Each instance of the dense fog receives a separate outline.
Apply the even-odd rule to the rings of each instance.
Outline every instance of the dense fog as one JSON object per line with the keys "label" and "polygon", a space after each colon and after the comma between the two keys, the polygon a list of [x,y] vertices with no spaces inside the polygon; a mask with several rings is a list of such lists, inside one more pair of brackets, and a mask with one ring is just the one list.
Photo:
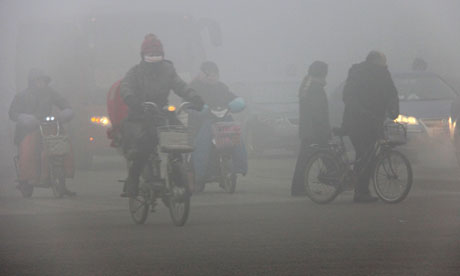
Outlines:
{"label": "dense fog", "polygon": [[[460,2],[455,0],[388,0],[264,1],[260,0],[250,1],[129,1],[42,1],[2,0],[0,4],[0,92],[2,96],[0,103],[0,143],[2,186],[5,175],[12,171],[12,158],[14,151],[11,137],[12,128],[6,112],[15,93],[26,87],[25,70],[34,67],[40,67],[51,73],[54,86],[70,97],[73,105],[78,105],[81,90],[92,89],[91,85],[72,82],[73,72],[66,73],[66,69],[72,70],[72,60],[64,61],[52,60],[57,57],[66,57],[65,50],[74,51],[73,38],[65,31],[49,31],[62,37],[42,34],[56,51],[62,51],[53,55],[41,56],[46,47],[40,40],[39,35],[21,45],[24,29],[20,27],[26,23],[33,27],[34,22],[53,22],[58,25],[79,22],[84,18],[108,15],[121,16],[128,12],[183,14],[195,18],[209,18],[215,20],[220,26],[222,37],[222,46],[213,46],[206,31],[201,32],[204,47],[201,59],[214,60],[220,67],[222,80],[228,83],[279,80],[302,80],[308,66],[314,60],[323,60],[329,64],[329,72],[327,90],[332,91],[345,79],[348,68],[354,63],[362,61],[370,50],[376,49],[386,53],[390,72],[408,71],[414,58],[421,57],[427,62],[430,70],[444,76],[455,88],[460,89],[460,80],[457,73],[460,69],[460,44],[459,27]],[[132,35],[128,49],[116,49],[116,40],[108,42],[105,57],[111,68],[116,67],[111,78],[105,75],[107,88],[139,60],[138,47],[143,39],[142,35]],[[168,35],[168,26],[152,26],[151,31]],[[128,22],[118,35],[123,38],[130,29]],[[143,26],[142,31],[136,30],[139,34],[150,32],[150,26]],[[166,41],[165,51],[168,58],[168,42]],[[133,28],[140,28],[136,22],[132,22]],[[104,87],[98,87],[104,96]],[[192,68],[190,78],[196,72]],[[116,38],[117,26],[113,31]]]}

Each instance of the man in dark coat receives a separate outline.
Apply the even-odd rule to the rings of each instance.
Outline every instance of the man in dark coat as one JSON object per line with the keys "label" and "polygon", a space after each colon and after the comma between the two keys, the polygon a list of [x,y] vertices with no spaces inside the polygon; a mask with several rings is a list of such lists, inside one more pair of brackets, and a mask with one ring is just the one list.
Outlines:
{"label": "man in dark coat", "polygon": [[301,148],[298,157],[291,187],[291,195],[296,196],[300,196],[305,195],[304,177],[305,167],[311,152],[308,147],[312,144],[323,144],[328,142],[330,138],[330,127],[328,105],[328,100],[324,88],[326,84],[326,77],[328,72],[328,68],[327,64],[321,61],[315,61],[309,66],[308,74],[303,80],[299,90],[299,134],[301,141]]}
{"label": "man in dark coat", "polygon": [[163,47],[160,40],[154,34],[147,34],[141,46],[141,62],[130,69],[121,83],[120,89],[120,93],[123,99],[129,108],[128,116],[123,124],[122,129],[123,150],[126,158],[132,162],[129,168],[125,190],[121,196],[127,197],[136,196],[138,191],[139,178],[140,174],[146,163],[149,156],[155,149],[157,143],[155,126],[144,120],[142,102],[154,102],[161,108],[168,104],[168,98],[171,90],[181,97],[185,100],[193,103],[197,109],[201,109],[204,103],[200,97],[178,76],[172,63],[164,59]]}
{"label": "man in dark coat", "polygon": [[[56,115],[60,123],[64,123],[70,121],[73,117],[73,112],[67,100],[52,88],[48,86],[51,80],[52,79],[39,69],[30,69],[28,77],[28,88],[15,96],[10,106],[9,112],[9,116],[12,121],[16,122],[16,128],[14,141],[16,145],[20,146],[21,143],[27,135],[36,131],[39,129],[40,121],[52,114],[53,107],[57,107],[61,111]],[[75,195],[75,193],[71,192],[65,187],[61,187],[64,194],[71,196]]]}
{"label": "man in dark coat", "polygon": [[399,114],[399,101],[398,94],[390,74],[387,68],[385,56],[381,53],[376,51],[371,51],[364,62],[353,65],[349,71],[348,76],[343,93],[343,101],[345,105],[342,127],[348,134],[355,149],[357,162],[354,169],[359,173],[355,191],[354,202],[372,202],[378,199],[370,195],[369,186],[372,170],[371,166],[364,157],[372,148],[375,144],[377,140],[383,136],[383,125],[386,118],[395,119]]}

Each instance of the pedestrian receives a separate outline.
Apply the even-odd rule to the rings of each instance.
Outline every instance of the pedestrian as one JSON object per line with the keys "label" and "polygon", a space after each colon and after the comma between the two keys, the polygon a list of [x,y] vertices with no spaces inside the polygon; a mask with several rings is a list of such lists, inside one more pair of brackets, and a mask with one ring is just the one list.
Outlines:
{"label": "pedestrian", "polygon": [[309,67],[307,76],[303,80],[299,89],[299,134],[301,141],[301,146],[297,160],[291,187],[291,196],[305,196],[304,175],[306,166],[311,153],[310,149],[310,145],[315,144],[323,144],[328,142],[331,136],[327,96],[324,89],[326,82],[326,78],[328,71],[328,66],[325,62],[319,61],[315,61]]}
{"label": "pedestrian", "polygon": [[383,53],[376,51],[371,51],[368,55],[365,61],[354,65],[350,68],[343,92],[343,101],[345,106],[342,125],[342,129],[347,133],[350,138],[356,153],[356,162],[354,168],[357,174],[357,182],[355,188],[354,201],[363,203],[376,201],[378,199],[370,194],[369,185],[372,171],[372,167],[365,157],[375,144],[378,139],[383,137],[384,122],[387,118],[394,119],[399,115],[399,101],[398,94],[387,66],[386,58]]}

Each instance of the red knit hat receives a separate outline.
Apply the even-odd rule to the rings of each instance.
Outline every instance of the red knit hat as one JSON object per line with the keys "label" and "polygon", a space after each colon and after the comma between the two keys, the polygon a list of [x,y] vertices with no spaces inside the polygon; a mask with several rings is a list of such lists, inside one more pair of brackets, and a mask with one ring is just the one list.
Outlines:
{"label": "red knit hat", "polygon": [[161,42],[154,34],[150,33],[145,36],[145,37],[143,42],[141,46],[141,55],[147,55],[145,54],[156,56],[164,56],[163,46]]}

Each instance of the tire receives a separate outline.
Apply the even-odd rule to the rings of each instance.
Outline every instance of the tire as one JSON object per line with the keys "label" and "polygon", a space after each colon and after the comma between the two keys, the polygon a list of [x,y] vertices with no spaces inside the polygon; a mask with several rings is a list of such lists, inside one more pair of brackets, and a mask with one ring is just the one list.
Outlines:
{"label": "tire", "polygon": [[171,218],[174,225],[179,227],[184,226],[188,218],[190,212],[190,208],[191,194],[187,180],[186,170],[181,163],[172,164],[171,174],[168,178],[168,187],[169,191],[168,202],[168,206]]}
{"label": "tire", "polygon": [[144,224],[148,216],[148,214],[150,207],[150,192],[149,188],[144,186],[144,187],[141,186],[139,193],[139,195],[135,198],[129,198],[129,209],[131,217],[136,224]]}
{"label": "tire", "polygon": [[335,156],[331,153],[326,151],[320,151],[313,154],[307,163],[304,176],[304,182],[306,194],[313,202],[320,204],[325,204],[331,202],[338,196],[341,191],[342,173],[341,167]]}
{"label": "tire", "polygon": [[[400,202],[406,198],[411,188],[413,180],[413,174],[411,165],[408,159],[399,151],[391,150],[379,157],[375,165],[373,179],[374,188],[377,195],[381,200],[387,203],[396,203]],[[392,187],[397,187],[397,191],[392,193],[388,190]]]}
{"label": "tire", "polygon": [[21,181],[18,186],[18,190],[19,189],[21,193],[24,198],[30,198],[32,195],[34,190],[34,186],[30,185],[27,181]]}
{"label": "tire", "polygon": [[236,189],[237,175],[231,171],[233,171],[232,159],[228,157],[221,157],[221,181],[220,185],[227,193],[232,194],[235,192]]}

